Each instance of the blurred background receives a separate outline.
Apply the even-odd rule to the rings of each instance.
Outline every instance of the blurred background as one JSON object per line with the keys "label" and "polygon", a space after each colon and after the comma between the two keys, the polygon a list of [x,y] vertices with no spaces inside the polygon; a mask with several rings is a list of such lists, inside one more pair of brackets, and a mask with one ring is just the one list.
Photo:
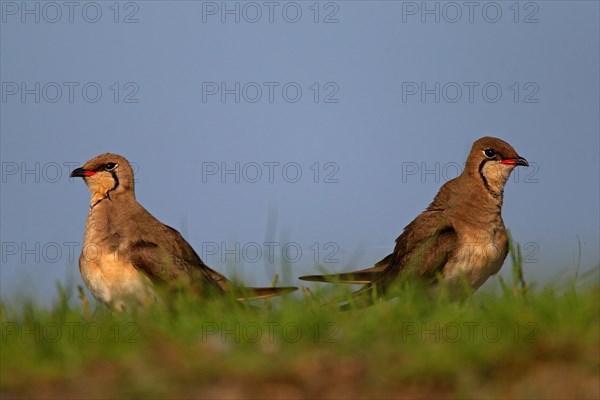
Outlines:
{"label": "blurred background", "polygon": [[[136,197],[156,218],[180,231],[208,265],[230,276],[236,274],[249,284],[268,285],[277,272],[285,283],[299,284],[295,277],[322,270],[337,271],[369,266],[389,253],[402,229],[427,206],[443,183],[459,175],[473,140],[485,135],[497,136],[511,143],[532,166],[516,169],[505,191],[503,220],[523,249],[525,276],[543,285],[592,269],[599,264],[600,199],[599,2],[415,2],[389,1],[204,2],[200,1],[68,2],[1,1],[0,50],[1,215],[1,299],[24,297],[46,302],[56,297],[55,282],[81,283],[77,265],[89,204],[89,194],[81,179],[68,179],[69,172],[97,154],[110,151],[128,157],[136,171]],[[511,275],[508,259],[501,273]],[[498,282],[491,278],[488,290]]]}

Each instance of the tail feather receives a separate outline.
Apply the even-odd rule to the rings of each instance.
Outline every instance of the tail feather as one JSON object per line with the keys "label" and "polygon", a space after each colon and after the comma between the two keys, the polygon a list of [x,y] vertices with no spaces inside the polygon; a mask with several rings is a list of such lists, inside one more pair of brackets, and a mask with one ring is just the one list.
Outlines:
{"label": "tail feather", "polygon": [[333,283],[356,284],[367,284],[372,282],[378,274],[373,272],[364,272],[356,271],[358,272],[342,273],[338,274],[318,275],[314,275],[302,276],[298,278],[306,281],[323,282]]}
{"label": "tail feather", "polygon": [[249,300],[264,299],[273,297],[285,294],[290,293],[297,290],[297,287],[270,287],[256,288],[246,287],[234,293],[236,300],[242,301],[245,300]]}
{"label": "tail feather", "polygon": [[299,279],[307,281],[353,284],[368,284],[375,281],[386,268],[390,265],[390,261],[393,255],[394,254],[390,254],[378,262],[372,267],[356,271],[344,273],[319,275],[311,275],[299,277]]}
{"label": "tail feather", "polygon": [[338,283],[355,284],[368,284],[376,280],[380,275],[389,265],[389,261],[390,255],[379,262],[372,267],[365,269],[352,272],[344,273],[320,275],[311,275],[299,277],[299,279],[308,281]]}
{"label": "tail feather", "polygon": [[258,288],[238,286],[237,284],[229,280],[223,275],[203,264],[203,268],[222,291],[226,293],[228,292],[232,294],[235,299],[239,301],[247,300],[264,299],[289,293],[297,290],[297,287],[266,287]]}

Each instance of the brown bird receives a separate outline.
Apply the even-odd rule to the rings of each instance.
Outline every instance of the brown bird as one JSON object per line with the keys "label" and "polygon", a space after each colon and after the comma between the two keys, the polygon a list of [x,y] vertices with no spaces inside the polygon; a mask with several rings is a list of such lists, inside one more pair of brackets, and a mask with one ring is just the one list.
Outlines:
{"label": "brown bird", "polygon": [[[508,253],[508,238],[501,214],[504,187],[513,169],[517,166],[528,166],[528,162],[517,154],[511,145],[500,139],[492,137],[484,137],[474,142],[461,175],[443,185],[428,208],[411,222],[397,239],[394,252],[370,268],[354,272],[337,274],[304,276],[299,279],[310,281],[362,284],[367,285],[353,295],[357,303],[364,305],[372,302],[374,289],[378,295],[385,295],[391,285],[402,277],[417,276],[439,287],[436,283],[443,283],[449,290],[451,297],[460,298],[477,289],[491,276],[499,271]],[[471,290],[465,291],[465,286]]]}
{"label": "brown bird", "polygon": [[160,222],[137,202],[134,191],[134,173],[129,162],[123,156],[107,153],[93,158],[71,172],[70,177],[82,177],[91,192],[91,200],[79,265],[83,280],[96,299],[114,309],[121,310],[128,306],[146,305],[156,298],[156,285],[170,289],[190,288],[193,293],[203,297],[213,292],[223,294],[231,290],[238,300],[266,298],[294,291],[295,287],[242,288],[236,286],[222,275],[207,266],[178,231]]}

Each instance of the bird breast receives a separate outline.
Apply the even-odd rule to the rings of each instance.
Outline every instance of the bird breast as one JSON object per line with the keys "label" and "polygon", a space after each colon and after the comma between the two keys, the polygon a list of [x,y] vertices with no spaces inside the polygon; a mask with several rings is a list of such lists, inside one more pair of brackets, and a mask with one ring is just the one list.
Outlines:
{"label": "bird breast", "polygon": [[107,214],[98,212],[105,206],[101,203],[91,209],[88,218],[82,251],[79,261],[80,272],[85,283],[96,299],[114,309],[121,310],[128,304],[146,305],[156,297],[150,279],[136,268],[120,249],[121,241],[120,235],[113,231],[109,218],[102,218]]}
{"label": "bird breast", "polygon": [[459,239],[459,243],[452,257],[444,268],[443,279],[452,285],[462,283],[465,279],[473,289],[477,289],[492,275],[496,274],[501,267],[506,257],[508,251],[507,238],[504,230],[496,230],[479,236],[470,235],[466,235]]}
{"label": "bird breast", "polygon": [[146,305],[156,297],[150,279],[135,268],[131,262],[121,259],[117,252],[109,253],[104,253],[88,245],[84,247],[80,260],[80,271],[84,281],[96,299],[114,309],[121,310],[128,304]]}

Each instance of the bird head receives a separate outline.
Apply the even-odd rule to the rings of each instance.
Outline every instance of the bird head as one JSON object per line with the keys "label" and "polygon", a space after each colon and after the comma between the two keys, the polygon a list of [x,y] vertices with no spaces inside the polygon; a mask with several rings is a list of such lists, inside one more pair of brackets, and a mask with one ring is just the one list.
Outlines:
{"label": "bird head", "polygon": [[511,145],[500,139],[492,137],[483,137],[474,142],[467,160],[467,164],[465,170],[471,175],[479,178],[486,189],[494,195],[502,194],[504,186],[513,170],[517,166],[529,166],[527,160],[519,155]]}
{"label": "bird head", "polygon": [[83,166],[72,171],[69,177],[82,177],[92,195],[92,204],[94,204],[100,199],[108,197],[113,194],[126,193],[134,194],[134,175],[133,170],[129,162],[123,157],[119,155],[109,153],[105,153],[97,156],[87,161]]}

